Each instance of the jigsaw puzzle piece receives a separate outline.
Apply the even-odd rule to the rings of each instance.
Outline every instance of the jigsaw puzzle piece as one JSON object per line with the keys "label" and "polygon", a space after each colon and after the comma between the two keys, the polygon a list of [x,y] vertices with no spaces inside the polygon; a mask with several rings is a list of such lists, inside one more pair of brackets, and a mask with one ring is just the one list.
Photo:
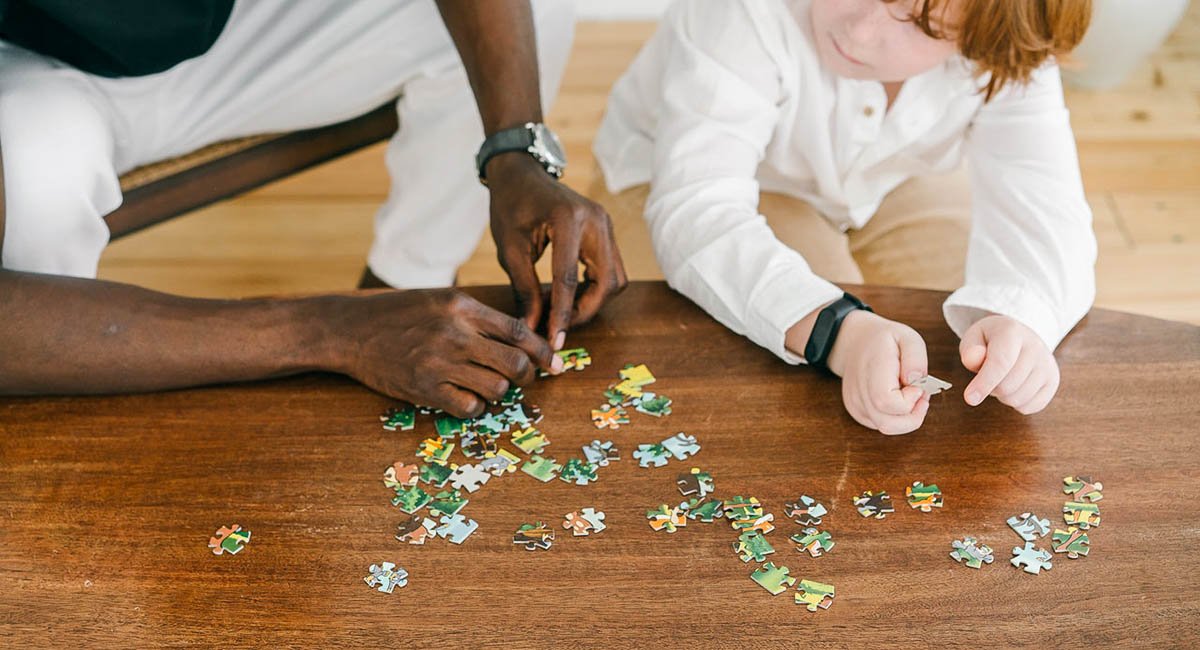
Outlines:
{"label": "jigsaw puzzle piece", "polygon": [[1088,555],[1090,542],[1087,533],[1076,527],[1070,527],[1066,530],[1055,529],[1052,538],[1052,549],[1057,553],[1066,553],[1069,559],[1075,559]]}
{"label": "jigsaw puzzle piece", "polygon": [[668,450],[677,460],[685,460],[700,451],[701,447],[698,445],[695,437],[679,432],[673,436],[662,441],[661,446]]}
{"label": "jigsaw puzzle piece", "polygon": [[208,542],[208,547],[213,550],[214,555],[221,555],[227,552],[234,556],[243,549],[245,544],[250,541],[251,531],[242,529],[240,525],[234,524],[228,527],[223,526],[217,530]]}
{"label": "jigsaw puzzle piece", "polygon": [[434,536],[434,529],[436,524],[432,519],[415,516],[410,515],[407,519],[401,522],[397,527],[396,539],[414,545],[423,545],[429,537]]}
{"label": "jigsaw puzzle piece", "polygon": [[1023,540],[1032,542],[1046,535],[1050,530],[1050,523],[1048,519],[1038,517],[1032,513],[1026,512],[1019,515],[1010,517],[1006,521],[1010,528],[1020,536]]}
{"label": "jigsaw puzzle piece", "polygon": [[750,578],[773,595],[777,595],[783,592],[796,583],[797,579],[789,576],[790,570],[785,566],[777,566],[772,562],[768,562],[752,573]]}
{"label": "jigsaw puzzle piece", "polygon": [[528,551],[547,550],[551,547],[555,537],[553,530],[540,521],[533,524],[522,524],[514,534],[513,543],[522,546]]}
{"label": "jigsaw puzzle piece", "polygon": [[1100,501],[1103,497],[1102,493],[1103,485],[1099,481],[1095,481],[1091,478],[1086,476],[1068,476],[1063,479],[1064,486],[1063,491],[1066,494],[1070,494],[1075,501],[1088,501],[1094,503]]}
{"label": "jigsaw puzzle piece", "polygon": [[364,577],[364,581],[370,586],[381,592],[391,594],[394,588],[407,586],[408,572],[390,562],[385,562],[378,565],[371,564],[368,570],[370,575]]}
{"label": "jigsaw puzzle piece", "polygon": [[403,407],[390,407],[380,417],[383,429],[390,431],[405,431],[412,430],[415,426],[415,408],[411,406]]}
{"label": "jigsaw puzzle piece", "polygon": [[974,569],[980,569],[983,563],[991,564],[994,560],[993,550],[986,545],[980,544],[976,538],[968,536],[961,540],[955,540],[951,543],[954,550],[949,554],[955,561]]}
{"label": "jigsaw puzzle piece", "polygon": [[802,494],[794,503],[785,503],[785,515],[801,526],[813,526],[820,525],[823,517],[827,514],[826,508],[812,497]]}
{"label": "jigsaw puzzle piece", "polygon": [[906,495],[909,505],[914,509],[918,509],[926,513],[931,512],[934,507],[939,508],[943,507],[943,494],[937,485],[933,485],[925,486],[922,482],[918,481],[913,483],[911,487],[906,488]]}
{"label": "jigsaw puzzle piece", "polygon": [[1034,542],[1027,541],[1023,547],[1013,547],[1013,557],[1010,563],[1015,567],[1022,568],[1026,572],[1032,574],[1039,574],[1041,570],[1048,570],[1052,569],[1051,552],[1035,547]]}
{"label": "jigsaw puzzle piece", "polygon": [[521,468],[522,472],[527,474],[542,482],[547,482],[553,479],[562,467],[551,458],[545,458],[534,454]]}
{"label": "jigsaw puzzle piece", "polygon": [[801,580],[798,590],[794,597],[796,605],[805,605],[807,610],[811,612],[816,612],[818,608],[827,609],[831,606],[835,593],[835,589],[833,585],[807,580]]}
{"label": "jigsaw puzzle piece", "polygon": [[733,548],[744,563],[752,560],[756,562],[763,562],[767,555],[773,554],[775,550],[761,532],[755,531],[746,531],[739,536],[738,541],[733,543]]}
{"label": "jigsaw puzzle piece", "polygon": [[479,527],[475,520],[467,519],[463,514],[457,514],[452,516],[441,516],[440,520],[441,525],[435,529],[435,533],[439,536],[454,544],[461,544]]}

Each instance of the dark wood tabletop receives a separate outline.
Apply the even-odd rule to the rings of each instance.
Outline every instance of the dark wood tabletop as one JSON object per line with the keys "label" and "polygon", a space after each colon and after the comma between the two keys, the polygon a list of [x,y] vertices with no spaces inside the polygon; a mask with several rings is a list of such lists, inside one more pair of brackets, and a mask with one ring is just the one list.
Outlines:
{"label": "dark wood tabletop", "polygon": [[[606,647],[644,645],[723,647],[888,644],[931,647],[1070,643],[1071,647],[1184,646],[1200,643],[1200,584],[1197,420],[1200,415],[1200,327],[1096,309],[1059,348],[1063,387],[1047,411],[1027,418],[992,400],[972,409],[961,400],[970,375],[958,362],[957,339],[943,322],[938,292],[866,287],[852,289],[884,315],[915,326],[929,344],[930,372],[955,384],[936,398],[921,430],[892,438],[858,427],[842,408],[838,382],[782,361],[726,329],[661,283],[635,283],[568,342],[591,350],[592,367],[528,386],[526,402],[541,406],[548,455],[562,462],[594,438],[615,440],[622,453],[591,486],[539,482],[520,472],[490,480],[463,510],[480,528],[459,547],[438,538],[416,547],[393,538],[401,515],[381,481],[383,470],[397,459],[412,462],[419,440],[435,436],[431,417],[421,417],[413,432],[384,432],[377,416],[394,402],[337,376],[314,375],[262,383],[145,395],[0,400],[0,638],[5,646],[268,645]],[[791,576],[835,585],[833,607],[812,613],[793,603],[794,589],[774,597],[748,578],[757,564],[743,564],[730,547],[737,536],[726,521],[690,523],[674,534],[651,531],[645,510],[681,501],[675,475],[695,465],[714,475],[717,497],[756,496],[775,517],[772,562],[790,567]],[[1004,520],[1030,510],[1062,529],[1063,476],[1087,474],[1104,485],[1101,526],[1090,531],[1091,555],[1073,561],[1056,553],[1052,570],[1032,576],[1009,565],[1019,540]],[[630,411],[631,423],[611,432],[595,430],[588,416],[626,363],[646,363],[658,379],[652,390],[674,399],[672,414],[658,419]],[[801,528],[785,517],[783,504],[803,493],[814,496],[831,510],[820,527],[831,532],[837,546],[820,559],[800,554],[787,538]],[[634,449],[681,431],[695,435],[703,449],[691,459],[644,470],[630,456]],[[995,549],[995,563],[974,571],[950,559],[951,541],[972,534]],[[561,529],[564,513],[591,506],[607,513],[607,531],[577,539]],[[409,585],[384,595],[363,583],[369,564],[392,561],[409,571]],[[529,553],[511,542],[518,525],[540,520],[559,530],[551,550]],[[908,508],[903,489],[914,481],[938,484],[945,494],[945,507],[927,514]],[[882,489],[891,493],[896,512],[882,520],[862,519],[851,503],[855,494]],[[207,541],[217,528],[236,522],[253,533],[238,555],[213,555]],[[510,306],[507,288],[480,288],[470,292],[496,307]]]}

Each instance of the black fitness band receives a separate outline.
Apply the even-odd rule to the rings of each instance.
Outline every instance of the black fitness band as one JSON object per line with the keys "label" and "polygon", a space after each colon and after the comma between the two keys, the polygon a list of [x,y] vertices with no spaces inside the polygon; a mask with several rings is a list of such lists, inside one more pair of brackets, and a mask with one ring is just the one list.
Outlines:
{"label": "black fitness band", "polygon": [[874,311],[867,304],[851,294],[844,292],[842,297],[823,309],[819,313],[805,348],[804,353],[808,365],[828,373],[831,372],[827,364],[829,355],[834,345],[843,320],[847,315],[856,310]]}

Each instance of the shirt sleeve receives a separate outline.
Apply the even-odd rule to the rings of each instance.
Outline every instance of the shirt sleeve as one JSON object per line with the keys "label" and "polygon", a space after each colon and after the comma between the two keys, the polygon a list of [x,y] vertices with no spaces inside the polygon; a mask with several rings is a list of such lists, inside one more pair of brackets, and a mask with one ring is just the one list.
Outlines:
{"label": "shirt sleeve", "polygon": [[661,98],[661,113],[656,127],[652,183],[645,213],[658,261],[670,286],[697,303],[723,324],[792,364],[803,360],[784,347],[785,331],[812,311],[841,296],[841,289],[816,275],[799,253],[779,241],[758,211],[759,189],[756,173],[779,118],[779,104],[782,91],[779,62],[772,57],[763,39],[763,31],[771,29],[772,12],[746,7],[753,2],[678,2],[663,27],[672,30]]}
{"label": "shirt sleeve", "polygon": [[1091,212],[1084,195],[1076,149],[1057,66],[1049,64],[1036,71],[1029,84],[1007,87],[982,107],[968,131],[966,153],[971,180],[973,220],[967,255],[964,286],[953,293],[942,306],[946,321],[960,337],[975,322],[989,313],[1004,314],[1032,328],[1052,351],[1094,303],[1096,246]]}

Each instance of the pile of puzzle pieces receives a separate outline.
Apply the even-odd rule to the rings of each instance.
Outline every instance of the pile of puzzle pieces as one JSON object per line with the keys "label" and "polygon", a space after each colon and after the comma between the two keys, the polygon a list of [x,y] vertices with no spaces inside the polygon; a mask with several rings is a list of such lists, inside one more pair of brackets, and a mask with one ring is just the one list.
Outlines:
{"label": "pile of puzzle pieces", "polygon": [[621,425],[630,424],[627,408],[632,406],[637,412],[656,417],[662,417],[671,414],[672,399],[649,391],[645,388],[658,380],[644,364],[629,364],[619,371],[620,381],[609,386],[604,392],[605,403],[591,411],[591,418],[597,429],[618,429]]}
{"label": "pile of puzzle pieces", "polygon": [[[1022,546],[1013,546],[1011,565],[1033,575],[1053,569],[1052,552],[1066,554],[1069,559],[1076,559],[1088,555],[1090,542],[1088,530],[1101,524],[1098,503],[1103,497],[1101,483],[1086,476],[1068,476],[1063,479],[1063,492],[1072,496],[1072,500],[1064,503],[1063,514],[1066,529],[1055,528],[1051,537],[1052,543],[1049,550],[1037,546],[1037,542],[1051,532],[1050,520],[1027,511],[1008,518],[1005,523],[1025,542]],[[951,557],[966,566],[977,569],[994,561],[993,549],[969,536],[952,543]]]}

